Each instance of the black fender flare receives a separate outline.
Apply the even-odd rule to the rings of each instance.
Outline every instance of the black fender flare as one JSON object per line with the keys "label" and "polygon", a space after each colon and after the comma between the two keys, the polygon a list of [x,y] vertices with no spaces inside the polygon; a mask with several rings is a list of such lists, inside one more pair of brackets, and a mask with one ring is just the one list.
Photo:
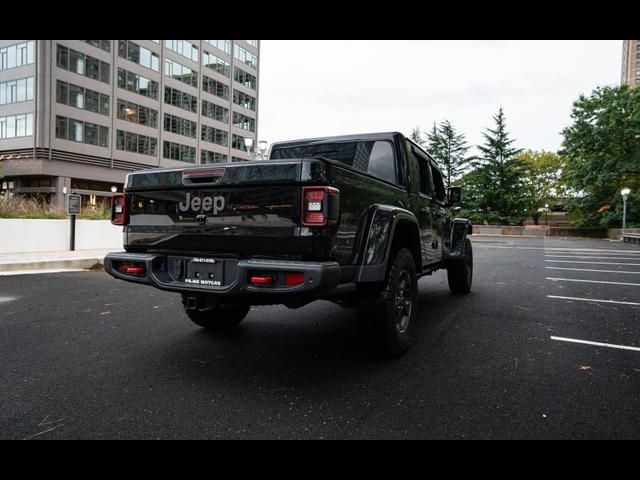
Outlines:
{"label": "black fender flare", "polygon": [[415,238],[411,237],[409,241],[416,260],[416,268],[418,273],[422,273],[421,249],[418,220],[412,212],[401,207],[388,205],[377,204],[370,207],[367,213],[368,220],[365,224],[367,234],[362,247],[359,264],[354,277],[356,282],[372,282],[383,281],[386,276],[387,266],[391,253],[391,249],[398,225],[405,222],[411,231],[415,231]]}
{"label": "black fender flare", "polygon": [[451,225],[448,242],[448,250],[446,253],[446,259],[457,259],[462,258],[466,254],[465,249],[465,242],[467,235],[472,235],[472,224],[470,220],[463,218],[455,218],[451,221]]}

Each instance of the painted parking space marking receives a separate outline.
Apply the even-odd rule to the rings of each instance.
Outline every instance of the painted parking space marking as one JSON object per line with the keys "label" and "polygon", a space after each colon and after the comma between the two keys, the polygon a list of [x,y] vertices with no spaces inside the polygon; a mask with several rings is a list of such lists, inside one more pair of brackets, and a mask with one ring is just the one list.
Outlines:
{"label": "painted parking space marking", "polygon": [[544,247],[545,251],[551,253],[559,253],[580,254],[584,254],[588,255],[605,253],[606,254],[621,254],[633,256],[637,256],[640,255],[640,251],[636,250],[608,249],[600,249],[588,248],[582,249],[560,248]]}
{"label": "painted parking space marking", "polygon": [[567,300],[576,301],[583,301],[597,303],[605,303],[625,305],[636,306],[640,306],[640,303],[636,302],[619,301],[613,300],[595,299],[591,298],[571,297],[565,296],[547,295],[548,298],[555,299]]}
{"label": "painted parking space marking", "polygon": [[0,297],[0,304],[3,303],[5,303],[13,301],[17,299],[17,297],[1,296]]}
{"label": "painted parking space marking", "polygon": [[621,265],[636,266],[640,266],[640,263],[636,263],[614,262],[594,262],[584,261],[562,260],[548,259],[544,262],[564,263],[579,264],[585,264],[608,265]]}
{"label": "painted parking space marking", "polygon": [[562,255],[548,254],[544,257],[553,258],[566,258],[589,259],[593,259],[598,260],[602,259],[607,260],[638,260],[638,257],[619,257],[599,256],[567,255]]}
{"label": "painted parking space marking", "polygon": [[573,271],[596,272],[606,273],[629,274],[636,274],[640,275],[640,271],[613,270],[589,269],[576,268],[562,267],[553,267],[547,266],[546,269],[562,270]]}
{"label": "painted parking space marking", "polygon": [[558,281],[565,281],[574,282],[589,283],[608,284],[619,285],[636,286],[640,286],[640,283],[615,282],[613,281],[592,280],[578,279],[562,278],[556,277],[546,277],[547,280]]}
{"label": "painted parking space marking", "polygon": [[640,347],[627,346],[623,345],[612,344],[600,342],[596,342],[585,340],[576,339],[564,337],[551,336],[550,338],[553,340],[574,343],[605,347],[619,349],[635,351],[640,351]]}
{"label": "painted parking space marking", "polygon": [[515,249],[538,250],[542,250],[551,254],[553,253],[576,254],[595,255],[604,253],[609,254],[626,254],[635,256],[635,258],[640,258],[640,251],[613,249],[596,249],[592,248],[588,249],[578,249],[555,247],[543,247],[521,246],[493,245],[478,241],[473,242],[474,247],[496,249]]}

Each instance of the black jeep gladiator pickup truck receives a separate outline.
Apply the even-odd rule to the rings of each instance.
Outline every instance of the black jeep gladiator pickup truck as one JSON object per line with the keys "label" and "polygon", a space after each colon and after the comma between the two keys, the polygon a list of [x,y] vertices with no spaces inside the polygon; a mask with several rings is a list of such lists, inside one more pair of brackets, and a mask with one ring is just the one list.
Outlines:
{"label": "black jeep gladiator pickup truck", "polygon": [[107,254],[104,269],[115,278],[151,285],[159,289],[181,293],[186,314],[196,324],[213,330],[234,327],[246,316],[252,304],[283,304],[294,309],[321,298],[349,307],[357,307],[358,325],[371,346],[387,355],[400,355],[410,346],[418,305],[417,278],[443,268],[447,270],[449,287],[453,293],[467,293],[471,289],[473,264],[470,221],[451,215],[461,196],[460,187],[445,188],[442,174],[434,160],[423,149],[398,132],[318,138],[274,143],[268,160],[139,171],[128,174],[123,193],[113,196],[112,223],[124,226],[124,252]]}

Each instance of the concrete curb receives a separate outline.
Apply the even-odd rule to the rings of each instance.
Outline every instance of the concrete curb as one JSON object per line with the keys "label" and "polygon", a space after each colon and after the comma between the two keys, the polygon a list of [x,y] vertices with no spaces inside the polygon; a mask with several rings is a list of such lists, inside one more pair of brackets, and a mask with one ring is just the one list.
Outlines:
{"label": "concrete curb", "polygon": [[92,257],[90,258],[66,259],[47,260],[22,262],[0,263],[0,272],[22,271],[64,269],[87,269],[98,263],[102,264],[105,257]]}

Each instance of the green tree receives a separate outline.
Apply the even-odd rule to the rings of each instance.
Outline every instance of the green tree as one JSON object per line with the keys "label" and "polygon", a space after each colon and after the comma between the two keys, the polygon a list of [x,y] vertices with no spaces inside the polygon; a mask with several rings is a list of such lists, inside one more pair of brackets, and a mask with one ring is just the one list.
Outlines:
{"label": "green tree", "polygon": [[566,158],[566,164],[562,175],[575,196],[568,201],[568,209],[577,219],[577,226],[596,226],[607,227],[620,226],[622,219],[622,198],[619,192],[624,185],[632,189],[627,205],[627,225],[632,226],[640,224],[640,89],[621,86],[596,88],[590,96],[580,95],[573,105],[571,116],[573,123],[562,131],[564,138],[561,152]]}
{"label": "green tree", "polygon": [[416,143],[421,146],[424,146],[425,142],[422,136],[422,132],[419,126],[415,126],[417,127],[412,128],[409,138]]}
{"label": "green tree", "polygon": [[475,185],[469,186],[475,193],[474,204],[472,208],[483,213],[485,219],[491,223],[512,224],[521,224],[529,214],[527,206],[530,202],[529,195],[524,185],[525,165],[516,157],[521,150],[512,146],[515,140],[511,139],[507,131],[505,116],[502,107],[494,117],[495,129],[488,128],[483,134],[485,140],[484,144],[477,147],[480,153],[471,163],[475,170],[472,175],[468,176],[465,183],[473,181]]}
{"label": "green tree", "polygon": [[448,186],[452,185],[452,182],[458,180],[466,168],[470,160],[467,156],[469,148],[464,134],[458,132],[448,120],[444,120],[437,128],[434,121],[433,129],[427,134],[427,149],[432,156],[438,161],[444,172],[446,184]]}
{"label": "green tree", "polygon": [[562,156],[554,152],[526,150],[519,153],[516,157],[523,164],[524,170],[524,188],[529,200],[527,206],[531,216],[537,225],[540,215],[539,208],[544,207],[545,203],[549,203],[561,201],[566,197],[566,187],[562,177],[562,173],[565,160]]}

